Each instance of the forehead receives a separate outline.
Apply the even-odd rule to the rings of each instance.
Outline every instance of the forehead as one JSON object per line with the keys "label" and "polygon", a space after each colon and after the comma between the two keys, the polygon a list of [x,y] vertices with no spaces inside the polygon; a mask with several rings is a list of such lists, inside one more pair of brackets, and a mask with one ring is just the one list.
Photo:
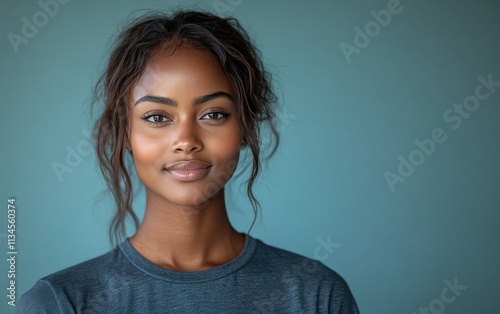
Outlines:
{"label": "forehead", "polygon": [[191,95],[193,98],[205,94],[213,93],[215,91],[225,91],[233,95],[231,86],[227,77],[219,67],[216,60],[208,51],[194,48],[190,46],[184,45],[177,48],[173,53],[160,50],[151,57],[145,70],[132,92],[132,100],[135,101],[143,96],[154,94],[160,96],[176,97],[176,95],[183,96]]}

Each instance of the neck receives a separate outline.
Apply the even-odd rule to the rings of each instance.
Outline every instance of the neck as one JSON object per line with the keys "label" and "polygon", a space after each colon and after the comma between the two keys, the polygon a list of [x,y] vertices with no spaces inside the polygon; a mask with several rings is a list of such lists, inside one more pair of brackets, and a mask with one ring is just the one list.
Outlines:
{"label": "neck", "polygon": [[245,236],[237,232],[230,224],[225,205],[223,189],[218,195],[208,201],[200,208],[184,206],[168,203],[162,198],[154,196],[151,192],[147,192],[146,208],[143,221],[136,233],[130,240],[133,247],[144,257],[158,266],[174,270],[187,271],[197,271],[210,268],[224,264],[236,258],[242,250],[245,242]]}

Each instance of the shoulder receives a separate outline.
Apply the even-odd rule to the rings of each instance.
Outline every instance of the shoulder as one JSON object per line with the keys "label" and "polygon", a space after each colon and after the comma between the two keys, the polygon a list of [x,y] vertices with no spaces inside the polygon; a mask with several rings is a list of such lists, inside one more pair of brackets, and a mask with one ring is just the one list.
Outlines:
{"label": "shoulder", "polygon": [[15,314],[18,313],[57,313],[61,312],[53,291],[48,283],[41,279],[37,281],[35,285],[22,296],[16,305],[14,311]]}
{"label": "shoulder", "polygon": [[272,272],[279,271],[286,276],[293,277],[294,274],[300,277],[305,277],[307,274],[307,279],[312,280],[314,279],[331,282],[340,286],[347,286],[346,281],[335,271],[327,267],[321,262],[287,250],[266,244],[263,240],[256,239],[257,245],[254,264],[258,265],[264,270],[270,271]]}
{"label": "shoulder", "polygon": [[119,263],[120,256],[117,248],[110,252],[56,272],[40,279],[36,282],[34,286],[21,296],[17,305],[15,313],[48,313],[71,312],[75,309],[70,305],[77,299],[85,299],[87,295],[96,290],[96,287],[105,286],[109,279],[109,271],[116,268]]}
{"label": "shoulder", "polygon": [[69,290],[75,287],[81,288],[87,285],[95,286],[95,284],[106,279],[108,277],[108,273],[121,264],[120,261],[123,257],[119,252],[119,248],[116,248],[107,253],[80,263],[78,264],[56,272],[41,279],[49,285],[61,289]]}
{"label": "shoulder", "polygon": [[281,291],[300,291],[304,298],[309,298],[308,302],[317,302],[322,304],[322,309],[329,312],[340,313],[358,313],[358,309],[354,298],[347,282],[339,273],[326,266],[321,262],[290,251],[269,245],[260,240],[256,239],[257,245],[253,263],[262,272],[267,273],[269,277],[272,277],[282,285]]}

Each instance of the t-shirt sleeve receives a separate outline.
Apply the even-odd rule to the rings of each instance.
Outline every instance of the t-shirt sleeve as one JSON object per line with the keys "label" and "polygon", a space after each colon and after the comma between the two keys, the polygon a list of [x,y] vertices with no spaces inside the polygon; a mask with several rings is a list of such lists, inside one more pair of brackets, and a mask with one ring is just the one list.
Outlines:
{"label": "t-shirt sleeve", "polygon": [[357,304],[353,295],[346,281],[339,275],[335,273],[336,279],[330,294],[329,306],[328,313],[341,314],[359,314],[359,310]]}
{"label": "t-shirt sleeve", "polygon": [[42,280],[39,280],[32,288],[22,295],[15,307],[14,314],[23,314],[27,313],[34,314],[52,314],[61,313],[61,311],[54,294],[49,284]]}
{"label": "t-shirt sleeve", "polygon": [[359,314],[359,310],[356,303],[354,298],[348,287],[347,290],[340,293],[334,293],[335,296],[330,299],[329,313],[342,314]]}

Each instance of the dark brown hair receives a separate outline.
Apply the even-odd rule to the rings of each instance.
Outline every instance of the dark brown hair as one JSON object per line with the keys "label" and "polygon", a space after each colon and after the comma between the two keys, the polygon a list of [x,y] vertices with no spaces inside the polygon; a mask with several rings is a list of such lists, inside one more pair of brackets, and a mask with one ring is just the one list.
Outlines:
{"label": "dark brown hair", "polygon": [[[135,20],[120,33],[112,49],[106,69],[95,86],[92,106],[101,101],[104,106],[102,113],[95,122],[93,136],[99,165],[107,185],[116,203],[116,211],[110,225],[109,234],[112,243],[117,244],[126,234],[125,221],[129,215],[137,229],[140,221],[132,208],[133,194],[132,181],[130,175],[130,161],[125,147],[128,128],[128,102],[132,90],[144,71],[152,55],[160,49],[167,48],[172,51],[183,44],[208,51],[216,60],[219,66],[227,77],[235,93],[236,112],[243,135],[243,141],[252,154],[252,167],[250,176],[247,182],[247,193],[254,211],[254,218],[250,230],[255,223],[260,205],[255,197],[252,189],[259,172],[262,152],[262,138],[264,133],[269,134],[274,142],[267,157],[274,155],[279,143],[279,137],[275,124],[275,111],[273,107],[277,100],[271,84],[271,74],[264,68],[260,52],[254,45],[250,37],[235,18],[222,18],[206,12],[181,10],[170,14],[156,11],[143,16]],[[269,133],[263,131],[265,122],[267,126]]]}

